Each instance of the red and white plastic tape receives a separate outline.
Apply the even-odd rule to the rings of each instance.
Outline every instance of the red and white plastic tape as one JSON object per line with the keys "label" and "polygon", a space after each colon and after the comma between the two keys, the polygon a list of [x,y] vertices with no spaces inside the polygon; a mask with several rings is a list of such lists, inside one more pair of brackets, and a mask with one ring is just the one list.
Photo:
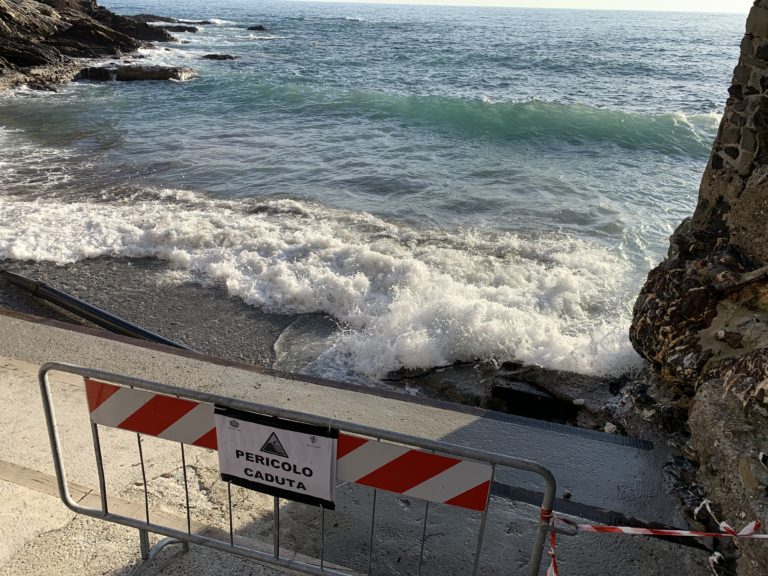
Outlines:
{"label": "red and white plastic tape", "polygon": [[[558,521],[580,532],[590,533],[640,535],[656,537],[667,537],[726,538],[760,540],[768,540],[768,534],[759,534],[762,525],[759,520],[753,521],[738,532],[725,522],[719,521],[712,511],[709,500],[704,500],[694,512],[695,518],[702,510],[706,510],[719,527],[720,532],[693,531],[669,529],[654,529],[618,526],[593,525],[577,524],[565,519],[556,517],[550,512],[542,510],[541,515],[542,520],[549,523],[553,529]],[[555,552],[557,539],[555,531],[550,529],[550,540],[548,553],[551,560],[546,576],[559,576],[557,561]],[[710,569],[716,574],[714,568],[723,558],[720,553],[716,552],[709,558]]]}
{"label": "red and white plastic tape", "polygon": [[[429,453],[403,446],[340,433],[337,451],[337,478],[342,481],[355,483],[412,497],[478,511],[486,509],[490,489],[492,469],[488,464]],[[131,431],[187,444],[217,450],[217,441],[213,405],[114,385],[86,378],[85,386],[91,420],[97,424]]]}

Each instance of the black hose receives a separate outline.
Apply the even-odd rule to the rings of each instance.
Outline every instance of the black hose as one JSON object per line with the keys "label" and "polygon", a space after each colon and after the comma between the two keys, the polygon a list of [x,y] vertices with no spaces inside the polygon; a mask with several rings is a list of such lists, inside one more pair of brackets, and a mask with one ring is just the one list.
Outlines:
{"label": "black hose", "polygon": [[181,349],[193,350],[187,346],[163,337],[90,304],[42,282],[36,281],[15,273],[0,270],[0,274],[10,282],[28,292],[34,296],[50,302],[67,311],[115,333],[154,342]]}

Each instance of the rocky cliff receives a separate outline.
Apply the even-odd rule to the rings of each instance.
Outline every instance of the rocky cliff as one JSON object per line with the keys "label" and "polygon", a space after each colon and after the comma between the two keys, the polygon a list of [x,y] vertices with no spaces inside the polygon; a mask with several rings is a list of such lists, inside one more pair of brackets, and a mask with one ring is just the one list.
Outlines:
{"label": "rocky cliff", "polygon": [[82,66],[74,64],[70,58],[99,58],[129,53],[153,41],[172,41],[173,37],[167,32],[130,18],[116,15],[97,5],[94,0],[0,0],[0,89],[23,84],[39,87],[72,80]]}
{"label": "rocky cliff", "polygon": [[[636,350],[654,364],[659,392],[672,402],[687,408],[692,447],[700,464],[699,478],[713,499],[719,501],[729,523],[737,527],[756,517],[768,520],[768,456],[762,464],[760,454],[768,454],[768,0],[757,0],[750,12],[723,119],[701,183],[697,207],[692,217],[683,221],[672,236],[668,258],[650,273],[635,305],[630,337]],[[739,574],[765,574],[768,569],[768,546],[763,542],[740,543]]]}

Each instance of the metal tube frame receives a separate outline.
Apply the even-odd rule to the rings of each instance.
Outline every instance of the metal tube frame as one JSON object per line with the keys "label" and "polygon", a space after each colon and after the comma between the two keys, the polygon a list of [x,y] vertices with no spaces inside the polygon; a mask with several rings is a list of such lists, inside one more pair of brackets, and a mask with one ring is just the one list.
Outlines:
{"label": "metal tube frame", "polygon": [[[69,493],[48,376],[53,371],[69,373],[131,387],[137,389],[226,407],[330,428],[334,427],[345,432],[412,446],[456,457],[488,463],[495,468],[501,466],[534,473],[544,480],[545,485],[540,515],[528,567],[528,576],[538,576],[556,492],[556,481],[550,470],[535,462],[404,434],[300,412],[169,385],[63,363],[53,362],[42,365],[39,371],[39,382],[59,492],[62,501],[73,512],[139,529],[141,538],[142,557],[149,557],[151,553],[144,549],[148,531],[177,540],[235,554],[270,565],[298,572],[320,576],[349,576],[351,573],[279,556],[279,533],[274,534],[278,550],[269,553],[235,544],[232,531],[231,498],[230,493],[230,542],[226,543],[209,537],[156,524],[109,512],[106,505],[106,494],[100,446],[94,424],[94,444],[97,451],[102,509],[84,507],[77,504]],[[483,535],[481,531],[478,540],[473,569],[473,574],[478,570]],[[371,517],[371,541],[373,541],[375,510]],[[370,573],[373,551],[369,550],[368,569]],[[481,520],[483,531],[487,514],[487,506]]]}

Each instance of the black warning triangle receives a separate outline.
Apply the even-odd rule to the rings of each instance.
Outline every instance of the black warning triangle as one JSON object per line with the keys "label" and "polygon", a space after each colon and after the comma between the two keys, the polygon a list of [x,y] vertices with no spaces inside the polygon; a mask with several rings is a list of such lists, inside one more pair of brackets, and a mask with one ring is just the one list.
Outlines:
{"label": "black warning triangle", "polygon": [[260,451],[271,454],[288,458],[288,455],[282,445],[280,441],[274,432],[273,432],[265,443],[262,447]]}

